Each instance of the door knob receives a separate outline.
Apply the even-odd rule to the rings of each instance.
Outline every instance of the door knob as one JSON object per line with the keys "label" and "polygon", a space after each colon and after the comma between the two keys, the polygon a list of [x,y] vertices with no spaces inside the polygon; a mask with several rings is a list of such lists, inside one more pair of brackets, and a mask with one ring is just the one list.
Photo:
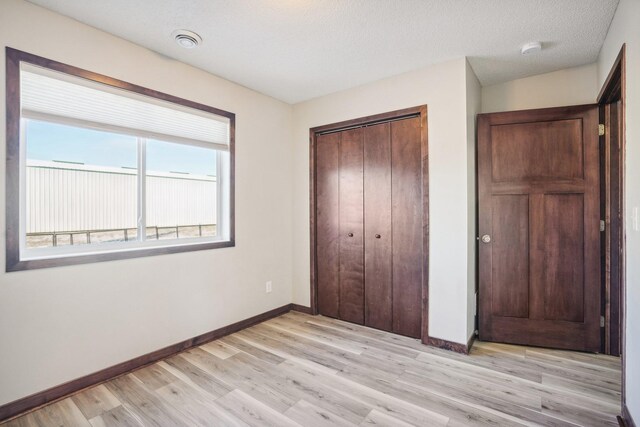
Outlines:
{"label": "door knob", "polygon": [[481,241],[484,243],[490,243],[491,241],[491,236],[487,234],[486,234],[481,237]]}
{"label": "door knob", "polygon": [[348,237],[352,237],[355,235],[352,233],[348,233]]}
{"label": "door knob", "polygon": [[375,234],[375,238],[378,239],[382,238],[381,237],[381,235],[379,234]]}

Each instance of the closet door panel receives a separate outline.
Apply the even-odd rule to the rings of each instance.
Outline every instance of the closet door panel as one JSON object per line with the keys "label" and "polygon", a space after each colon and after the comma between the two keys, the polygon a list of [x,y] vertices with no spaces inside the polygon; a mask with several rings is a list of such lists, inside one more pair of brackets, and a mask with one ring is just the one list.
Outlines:
{"label": "closet door panel", "polygon": [[340,237],[339,220],[339,161],[340,133],[321,135],[317,136],[316,161],[316,198],[317,202],[316,213],[316,241],[318,300],[318,309],[321,314],[333,317],[339,317],[339,241]]}
{"label": "closet door panel", "polygon": [[393,332],[412,337],[420,337],[422,316],[421,314],[423,261],[422,250],[423,241],[422,222],[422,187],[420,118],[412,118],[391,122],[392,180],[392,227],[393,241],[392,245],[393,281]]}
{"label": "closet door panel", "polygon": [[365,232],[364,236],[365,254],[365,325],[388,331],[392,331],[392,269],[391,262],[392,258],[391,211],[391,156],[390,123],[384,123],[364,128],[364,194]]}
{"label": "closet door panel", "polygon": [[344,320],[364,324],[364,279],[363,200],[364,196],[363,181],[363,129],[359,128],[341,132],[339,176],[339,210],[340,248],[339,253],[340,271],[340,297],[339,317]]}

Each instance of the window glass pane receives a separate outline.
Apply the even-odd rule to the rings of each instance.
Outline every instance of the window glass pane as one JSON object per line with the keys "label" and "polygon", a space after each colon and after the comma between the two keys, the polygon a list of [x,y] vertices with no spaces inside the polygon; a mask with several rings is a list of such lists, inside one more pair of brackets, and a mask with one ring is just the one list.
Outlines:
{"label": "window glass pane", "polygon": [[217,179],[216,172],[217,152],[212,149],[153,140],[148,140],[146,146],[146,226],[146,240],[161,240],[217,236]]}
{"label": "window glass pane", "polygon": [[105,242],[121,242],[137,240],[137,141],[135,137],[26,119],[25,125],[26,150],[26,248],[95,244]]}

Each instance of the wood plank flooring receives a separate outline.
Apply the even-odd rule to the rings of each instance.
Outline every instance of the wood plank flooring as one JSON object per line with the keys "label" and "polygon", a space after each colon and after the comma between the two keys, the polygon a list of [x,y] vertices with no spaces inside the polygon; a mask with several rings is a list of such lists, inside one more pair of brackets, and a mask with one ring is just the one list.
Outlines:
{"label": "wood plank flooring", "polygon": [[469,356],[424,346],[415,340],[324,317],[291,312],[284,315],[218,340],[187,351],[79,393],[10,421],[2,426],[279,426],[448,426],[481,425],[615,426],[620,406],[620,360],[615,357],[482,342],[476,342]]}

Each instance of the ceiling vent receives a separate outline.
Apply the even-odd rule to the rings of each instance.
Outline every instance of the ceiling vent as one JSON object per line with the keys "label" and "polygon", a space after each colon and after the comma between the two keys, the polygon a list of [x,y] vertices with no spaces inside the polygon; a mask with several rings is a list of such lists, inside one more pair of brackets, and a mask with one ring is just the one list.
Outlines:
{"label": "ceiling vent", "polygon": [[192,49],[198,46],[202,42],[202,38],[197,34],[191,31],[185,30],[177,30],[172,33],[172,35],[177,44],[184,48],[188,49]]}

